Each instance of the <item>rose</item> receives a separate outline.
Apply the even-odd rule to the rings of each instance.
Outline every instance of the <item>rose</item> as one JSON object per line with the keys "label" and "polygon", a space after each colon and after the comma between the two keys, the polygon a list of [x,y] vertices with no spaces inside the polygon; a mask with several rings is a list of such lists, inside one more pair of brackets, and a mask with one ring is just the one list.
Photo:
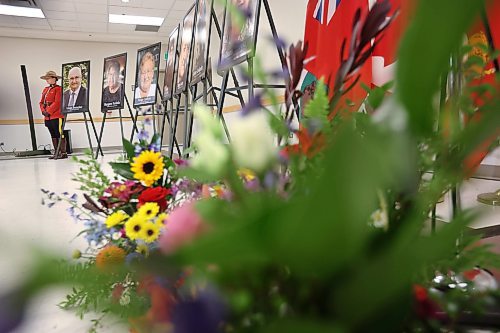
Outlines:
{"label": "rose", "polygon": [[156,187],[152,188],[148,188],[141,193],[138,198],[139,202],[137,206],[138,208],[144,204],[149,202],[153,202],[158,204],[162,213],[167,207],[167,196],[171,194],[171,190],[163,187]]}

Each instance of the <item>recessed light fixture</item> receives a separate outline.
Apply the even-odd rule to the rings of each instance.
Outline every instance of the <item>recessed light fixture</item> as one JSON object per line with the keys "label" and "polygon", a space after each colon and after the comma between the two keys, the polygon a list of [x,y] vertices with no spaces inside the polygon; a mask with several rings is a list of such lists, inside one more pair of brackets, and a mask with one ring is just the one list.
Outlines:
{"label": "recessed light fixture", "polygon": [[26,17],[41,18],[45,18],[45,16],[40,8],[33,8],[23,7],[17,6],[3,5],[0,4],[0,15],[6,15],[17,16]]}
{"label": "recessed light fixture", "polygon": [[130,0],[120,0],[124,3],[129,3]]}
{"label": "recessed light fixture", "polygon": [[125,15],[109,14],[109,22],[112,23],[130,24],[135,25],[146,25],[161,26],[165,18],[159,17],[141,16]]}

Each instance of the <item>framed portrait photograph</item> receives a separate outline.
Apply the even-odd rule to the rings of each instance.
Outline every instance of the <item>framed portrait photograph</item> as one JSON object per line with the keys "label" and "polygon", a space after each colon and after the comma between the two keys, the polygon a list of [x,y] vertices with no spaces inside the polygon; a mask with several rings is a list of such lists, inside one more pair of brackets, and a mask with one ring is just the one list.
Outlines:
{"label": "framed portrait photograph", "polygon": [[217,70],[220,75],[234,66],[243,62],[249,57],[253,57],[256,41],[257,29],[261,0],[226,0],[224,15],[223,34],[219,55],[219,61]]}
{"label": "framed portrait photograph", "polygon": [[193,37],[194,23],[196,11],[196,7],[194,4],[190,9],[186,15],[183,20],[183,24],[181,34],[181,38],[179,54],[179,59],[177,69],[177,78],[175,88],[175,93],[178,94],[184,92],[187,87],[188,76],[190,61],[191,49]]}
{"label": "framed portrait photograph", "polygon": [[213,0],[197,0],[196,5],[197,6],[194,32],[193,55],[191,74],[190,85],[194,85],[206,77],[208,57],[209,48],[210,48],[209,42],[211,31],[211,20],[212,16],[211,14],[213,7]]}
{"label": "framed portrait photograph", "polygon": [[72,113],[85,112],[89,111],[89,98],[90,76],[90,61],[82,61],[78,62],[68,63],[62,65],[62,91],[63,89],[62,97],[62,113]]}
{"label": "framed portrait photograph", "polygon": [[173,95],[174,80],[174,76],[177,60],[177,51],[179,35],[179,25],[169,34],[168,47],[167,58],[165,72],[163,90],[163,100],[165,101],[170,99]]}
{"label": "framed portrait photograph", "polygon": [[159,67],[160,61],[161,43],[157,43],[145,47],[138,50],[137,57],[135,82],[135,86],[133,107],[152,105],[156,103],[156,96]]}
{"label": "framed portrait photograph", "polygon": [[108,57],[104,59],[102,92],[101,99],[101,110],[103,111],[117,109],[123,109],[124,105],[124,94],[125,90],[124,86],[126,77],[126,73],[127,53],[124,53]]}

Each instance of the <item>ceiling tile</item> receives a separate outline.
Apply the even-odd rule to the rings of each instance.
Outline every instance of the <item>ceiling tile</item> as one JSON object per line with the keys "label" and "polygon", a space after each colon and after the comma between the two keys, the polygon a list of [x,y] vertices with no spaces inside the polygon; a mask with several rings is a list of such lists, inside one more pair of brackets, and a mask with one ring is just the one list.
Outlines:
{"label": "ceiling tile", "polygon": [[53,27],[72,27],[79,28],[80,26],[79,21],[73,20],[59,20],[49,19],[49,24]]}
{"label": "ceiling tile", "polygon": [[16,17],[12,16],[4,15],[0,15],[0,24],[16,24],[17,26],[18,22],[16,21]]}
{"label": "ceiling tile", "polygon": [[82,31],[91,32],[107,32],[108,26],[108,24],[104,22],[80,22],[80,26],[82,30]]}
{"label": "ceiling tile", "polygon": [[75,4],[76,2],[80,3],[97,4],[104,5],[108,5],[108,0],[74,0]]}
{"label": "ceiling tile", "polygon": [[36,26],[37,27],[41,27],[45,26],[50,28],[50,27],[47,20],[45,19],[35,18],[17,17],[16,19],[18,23],[22,26],[32,27]]}
{"label": "ceiling tile", "polygon": [[40,0],[40,5],[43,10],[65,11],[72,12],[70,11],[75,11],[75,6],[73,2],[67,1],[47,0]]}
{"label": "ceiling tile", "polygon": [[[108,3],[111,6],[122,6],[135,7],[139,8],[143,7],[142,4],[142,0],[131,0],[127,3],[125,3],[120,0],[109,0]],[[160,1],[162,0],[158,0]]]}
{"label": "ceiling tile", "polygon": [[51,19],[72,20],[78,20],[77,15],[73,12],[56,11],[47,10],[43,12],[45,13],[46,18]]}
{"label": "ceiling tile", "polygon": [[172,8],[174,10],[186,10],[186,11],[191,8],[191,7],[194,3],[194,1],[189,1],[191,0],[185,1],[176,0]]}
{"label": "ceiling tile", "polygon": [[77,27],[70,27],[56,26],[51,30],[62,31],[78,32],[82,31],[81,28]]}
{"label": "ceiling tile", "polygon": [[174,0],[165,0],[161,1],[155,0],[143,0],[142,3],[142,7],[145,8],[150,8],[165,9],[170,10],[172,7],[174,3]]}
{"label": "ceiling tile", "polygon": [[164,9],[159,9],[137,8],[133,7],[113,6],[109,6],[109,13],[112,14],[122,14],[129,15],[144,16],[161,17],[165,17],[167,14],[168,10]]}
{"label": "ceiling tile", "polygon": [[77,13],[77,16],[80,21],[83,22],[108,22],[108,15],[106,14],[99,14],[93,13],[95,14],[87,13]]}
{"label": "ceiling tile", "polygon": [[76,2],[76,4],[75,2],[77,12],[86,13],[88,13],[107,14],[108,10],[107,9],[107,5],[101,4],[92,4]]}
{"label": "ceiling tile", "polygon": [[108,23],[108,31],[111,32],[121,32],[134,31],[135,29],[135,25],[122,24]]}
{"label": "ceiling tile", "polygon": [[184,18],[187,13],[187,10],[172,10],[168,13],[167,18],[169,20],[176,20],[180,22]]}

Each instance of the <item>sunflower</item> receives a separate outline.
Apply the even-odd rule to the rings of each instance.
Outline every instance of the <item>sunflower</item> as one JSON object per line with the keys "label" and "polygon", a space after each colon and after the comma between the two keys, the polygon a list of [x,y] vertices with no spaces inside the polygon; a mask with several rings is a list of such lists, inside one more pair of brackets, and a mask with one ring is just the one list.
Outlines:
{"label": "sunflower", "polygon": [[162,176],[164,167],[163,158],[160,152],[147,151],[143,151],[140,155],[134,158],[131,164],[131,170],[134,174],[134,178],[140,180],[145,185],[149,187]]}
{"label": "sunflower", "polygon": [[160,232],[160,226],[154,223],[146,223],[141,231],[141,233],[140,238],[146,242],[147,243],[151,243],[157,240],[159,236]]}
{"label": "sunflower", "polygon": [[96,257],[96,265],[99,269],[107,271],[116,267],[124,262],[126,254],[125,250],[119,247],[114,245],[109,245],[111,246],[107,246],[100,250]]}
{"label": "sunflower", "polygon": [[120,224],[126,220],[129,216],[125,213],[121,211],[119,211],[114,213],[109,216],[108,217],[105,222],[107,227],[107,228],[111,228],[115,226]]}
{"label": "sunflower", "polygon": [[157,203],[153,202],[148,202],[144,204],[143,204],[138,210],[136,214],[139,215],[143,216],[144,218],[148,220],[154,218],[158,213],[160,209],[159,205]]}
{"label": "sunflower", "polygon": [[125,223],[125,231],[126,235],[129,239],[134,240],[138,238],[140,238],[141,232],[146,222],[145,217],[136,213]]}

